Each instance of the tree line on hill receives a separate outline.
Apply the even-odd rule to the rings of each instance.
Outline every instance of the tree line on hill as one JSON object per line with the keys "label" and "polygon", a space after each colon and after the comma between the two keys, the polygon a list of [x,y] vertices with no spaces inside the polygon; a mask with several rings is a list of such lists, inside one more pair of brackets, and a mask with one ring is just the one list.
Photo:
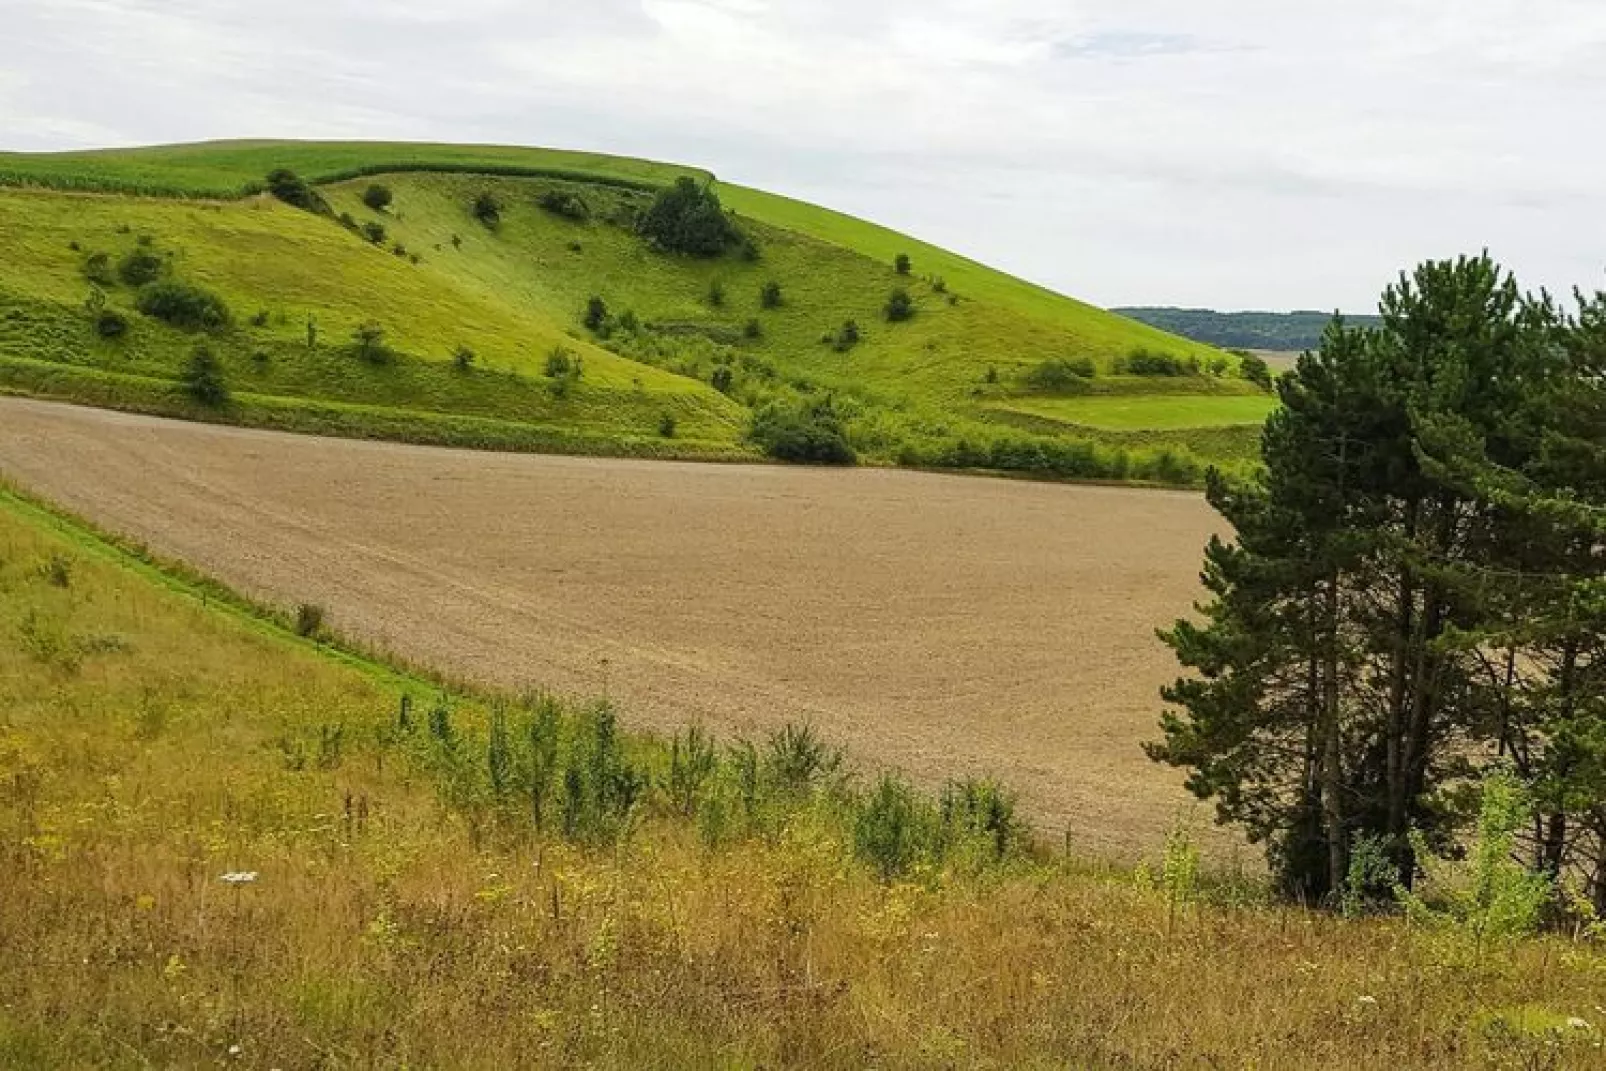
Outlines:
{"label": "tree line on hill", "polygon": [[1521,291],[1515,279],[1486,256],[1424,264],[1385,290],[1375,326],[1331,321],[1318,343],[1277,385],[1282,404],[1262,436],[1263,474],[1249,483],[1210,476],[1208,500],[1234,526],[1235,540],[1213,539],[1205,552],[1203,620],[1183,620],[1161,635],[1191,673],[1167,688],[1162,740],[1149,746],[1152,758],[1189,770],[1189,788],[1265,847],[1286,892],[1310,902],[1360,895],[1388,899],[1410,889],[1429,856],[1456,853],[1471,815],[1473,790],[1492,770],[1520,782],[1526,816],[1517,842],[1522,862],[1554,890],[1571,887],[1598,917],[1606,917],[1606,293],[1577,294],[1571,308]]}
{"label": "tree line on hill", "polygon": [[[1137,306],[1111,308],[1112,312],[1191,340],[1223,348],[1293,352],[1317,348],[1332,314],[1305,310],[1284,313],[1255,311],[1229,312],[1191,308]],[[1345,318],[1356,326],[1379,326],[1379,318],[1375,316],[1356,316]]]}

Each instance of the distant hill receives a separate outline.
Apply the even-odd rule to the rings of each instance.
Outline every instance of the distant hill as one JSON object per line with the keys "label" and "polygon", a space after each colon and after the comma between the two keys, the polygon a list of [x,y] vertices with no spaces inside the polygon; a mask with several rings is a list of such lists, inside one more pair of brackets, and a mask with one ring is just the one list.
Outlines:
{"label": "distant hill", "polygon": [[[1118,307],[1109,311],[1195,341],[1224,348],[1282,351],[1300,351],[1316,347],[1333,313],[1305,310],[1282,313],[1258,311],[1222,312],[1206,309],[1167,307]],[[1346,314],[1346,321],[1356,325],[1372,325],[1378,322],[1377,316]]]}

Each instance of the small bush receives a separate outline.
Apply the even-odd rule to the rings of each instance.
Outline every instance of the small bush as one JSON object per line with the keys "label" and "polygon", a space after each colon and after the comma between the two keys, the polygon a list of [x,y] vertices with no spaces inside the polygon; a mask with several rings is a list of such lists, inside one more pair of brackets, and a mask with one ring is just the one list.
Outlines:
{"label": "small bush", "polygon": [[548,355],[545,362],[544,371],[545,376],[552,379],[567,377],[574,373],[577,361],[567,350],[560,346],[553,349]]}
{"label": "small bush", "polygon": [[890,322],[901,322],[909,320],[914,315],[915,309],[912,299],[907,290],[900,288],[892,292],[884,309],[885,318]]}
{"label": "small bush", "polygon": [[829,399],[799,407],[770,403],[754,413],[748,438],[773,458],[794,463],[823,464],[853,464],[857,458],[847,440],[844,428]]}
{"label": "small bush", "polygon": [[136,308],[142,313],[180,328],[192,330],[216,330],[230,323],[230,313],[222,299],[215,294],[199,286],[175,280],[162,280],[142,288],[136,300]]}
{"label": "small bush", "polygon": [[901,779],[890,775],[884,775],[868,798],[860,803],[854,825],[854,845],[860,858],[873,866],[885,882],[907,875],[920,862],[932,854],[936,823],[929,804]]}
{"label": "small bush", "polygon": [[707,303],[714,308],[720,308],[724,306],[726,299],[725,289],[722,282],[716,279],[711,282],[706,297]]}
{"label": "small bush", "polygon": [[733,372],[729,365],[716,365],[710,376],[710,385],[722,393],[729,393],[733,383]]}
{"label": "small bush", "polygon": [[1177,377],[1200,374],[1200,366],[1197,358],[1182,358],[1140,347],[1133,350],[1123,358],[1117,358],[1116,371],[1135,376],[1164,377]]}
{"label": "small bush", "polygon": [[1030,839],[1027,825],[1017,816],[1015,798],[994,780],[968,780],[948,785],[943,791],[939,806],[940,821],[950,848],[972,845],[981,847],[992,860],[1002,859],[1025,847]]}
{"label": "small bush", "polygon": [[367,207],[376,212],[381,212],[388,208],[393,202],[393,191],[387,186],[379,183],[369,184],[362,196],[362,201]]}
{"label": "small bush", "polygon": [[266,189],[277,199],[292,206],[315,214],[326,215],[330,214],[329,206],[321,195],[291,170],[286,168],[279,168],[270,172],[266,178]]}
{"label": "small bush", "polygon": [[1057,358],[1047,359],[1030,369],[1025,376],[1025,383],[1030,389],[1050,393],[1072,393],[1085,389],[1087,382],[1095,376],[1096,370],[1091,358],[1082,357],[1073,359]]}
{"label": "small bush", "polygon": [[715,257],[742,241],[742,237],[724,210],[711,184],[701,184],[689,177],[682,177],[672,186],[661,190],[637,223],[638,232],[655,246],[667,252],[699,257]]}
{"label": "small bush", "polygon": [[104,339],[113,339],[121,337],[127,332],[129,324],[125,316],[117,310],[104,308],[95,315],[94,322],[97,334]]}
{"label": "small bush", "polygon": [[474,199],[471,205],[471,211],[473,215],[482,225],[493,229],[500,224],[503,207],[499,199],[492,193],[488,191],[481,191]]}
{"label": "small bush", "polygon": [[760,304],[763,309],[770,310],[779,308],[783,302],[783,293],[781,285],[777,281],[771,280],[763,285],[760,294]]}
{"label": "small bush", "polygon": [[359,230],[358,224],[354,217],[348,212],[341,212],[337,221],[343,228],[354,232]]}
{"label": "small bush", "polygon": [[1257,355],[1250,353],[1245,353],[1240,356],[1238,369],[1240,377],[1266,391],[1270,391],[1273,386],[1273,379],[1270,368],[1266,361]]}
{"label": "small bush", "polygon": [[935,276],[929,281],[934,293],[941,294],[948,294],[948,289],[947,284],[944,278],[940,276]]}
{"label": "small bush", "polygon": [[583,320],[584,327],[594,332],[600,332],[605,326],[607,322],[608,311],[606,303],[600,296],[593,295],[588,300]]}
{"label": "small bush", "polygon": [[781,792],[796,797],[826,784],[840,772],[844,758],[842,752],[829,746],[810,724],[788,723],[768,737],[763,758],[763,770],[766,777]]}
{"label": "small bush", "polygon": [[895,270],[898,275],[906,276],[910,274],[912,269],[912,263],[910,258],[907,254],[901,253],[895,257],[894,264]]}
{"label": "small bush", "polygon": [[381,325],[373,321],[367,321],[355,328],[352,335],[353,344],[356,355],[367,363],[378,365],[386,363],[391,358],[391,353],[385,341],[385,331]]}
{"label": "small bush", "polygon": [[297,636],[316,639],[323,635],[325,614],[323,608],[319,604],[301,603],[296,606],[293,627]]}
{"label": "small bush", "polygon": [[589,206],[583,198],[575,193],[562,190],[551,190],[542,194],[538,200],[539,207],[550,214],[576,222],[588,221],[591,215]]}
{"label": "small bush", "polygon": [[128,286],[137,288],[155,281],[164,273],[165,263],[162,257],[146,248],[136,248],[123,257],[118,263],[117,274],[119,279]]}
{"label": "small bush", "polygon": [[209,346],[202,344],[194,349],[182,373],[182,379],[186,392],[197,402],[205,406],[216,407],[225,404],[229,397],[221,364]]}
{"label": "small bush", "polygon": [[386,240],[387,232],[383,223],[371,220],[364,222],[361,226],[361,233],[366,240],[375,245],[380,245]]}
{"label": "small bush", "polygon": [[674,438],[677,430],[677,421],[674,415],[666,411],[661,414],[658,424],[658,434],[664,438]]}
{"label": "small bush", "polygon": [[391,250],[392,254],[400,258],[406,258],[408,255],[408,251],[404,244],[398,241],[392,245]]}
{"label": "small bush", "polygon": [[856,321],[850,319],[844,323],[834,336],[826,336],[826,340],[832,343],[837,352],[847,352],[857,345],[861,340],[861,331]]}
{"label": "small bush", "polygon": [[249,322],[252,327],[264,327],[268,325],[270,319],[270,315],[267,309],[262,309],[251,316]]}
{"label": "small bush", "polygon": [[65,589],[71,586],[72,561],[58,552],[54,552],[40,571],[43,576],[50,585],[59,588]]}
{"label": "small bush", "polygon": [[109,255],[101,250],[90,254],[85,258],[82,269],[84,277],[93,284],[102,287],[110,287],[115,285],[116,278],[111,265]]}
{"label": "small bush", "polygon": [[453,366],[459,371],[466,372],[471,369],[476,359],[474,351],[466,345],[458,345],[453,352],[452,357]]}
{"label": "small bush", "polygon": [[743,331],[743,335],[747,340],[754,341],[761,339],[763,334],[763,328],[761,322],[755,318],[751,318],[745,323]]}

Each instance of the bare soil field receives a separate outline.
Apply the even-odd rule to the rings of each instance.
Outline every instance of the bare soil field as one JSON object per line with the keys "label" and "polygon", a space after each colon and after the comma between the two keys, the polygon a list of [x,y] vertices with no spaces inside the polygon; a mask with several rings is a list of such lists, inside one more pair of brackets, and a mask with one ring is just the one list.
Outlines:
{"label": "bare soil field", "polygon": [[294,436],[156,419],[17,399],[0,399],[0,474],[47,498],[268,601],[321,603],[336,629],[411,660],[492,684],[611,696],[629,725],[667,731],[695,720],[727,737],[806,719],[863,763],[898,767],[927,782],[968,773],[996,774],[1017,788],[1038,826],[1091,852],[1123,857],[1154,850],[1174,817],[1192,805],[1175,774],[1148,762],[1138,745],[1156,734],[1159,686],[1176,674],[1174,660],[1152,634],[1196,600],[1201,546],[1221,522],[1197,494],[1037,483],[871,469],[827,470],[496,454]]}

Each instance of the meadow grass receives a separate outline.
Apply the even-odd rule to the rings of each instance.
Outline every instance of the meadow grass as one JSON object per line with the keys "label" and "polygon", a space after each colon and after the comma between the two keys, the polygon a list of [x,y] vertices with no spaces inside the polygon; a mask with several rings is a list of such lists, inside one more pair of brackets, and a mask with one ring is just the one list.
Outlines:
{"label": "meadow grass", "polygon": [[[535,826],[524,803],[491,796],[499,718],[556,709],[566,734],[595,726],[596,707],[453,691],[436,726],[440,683],[309,637],[188,571],[155,563],[15,494],[0,492],[0,941],[0,1066],[593,1066],[1598,1067],[1606,961],[1593,945],[1546,937],[1470,960],[1456,944],[1393,920],[1351,921],[1270,904],[1246,881],[1167,881],[1033,849],[990,863],[963,856],[887,878],[853,846],[864,830],[839,801],[874,799],[876,791],[808,789],[755,825],[719,835],[677,805],[688,778],[664,741],[625,736],[615,753],[651,776],[617,826],[602,838]],[[721,770],[744,767],[721,747]]]}

